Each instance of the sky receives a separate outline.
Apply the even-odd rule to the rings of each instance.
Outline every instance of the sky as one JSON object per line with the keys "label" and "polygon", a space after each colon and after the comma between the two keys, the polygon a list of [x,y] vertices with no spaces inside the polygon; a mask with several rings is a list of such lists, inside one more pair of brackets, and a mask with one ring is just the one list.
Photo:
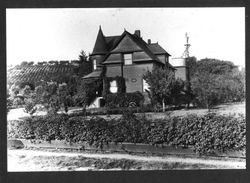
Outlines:
{"label": "sky", "polygon": [[181,56],[185,49],[184,45],[186,41],[185,34],[187,32],[191,46],[189,50],[190,56],[194,56],[198,59],[211,58],[235,62],[233,63],[245,67],[245,8],[101,8],[53,9],[6,9],[6,31],[7,65],[14,65],[19,64],[23,61],[32,61],[36,62],[40,61],[61,60],[77,60],[80,52],[83,49],[87,54],[92,52],[100,25],[105,36],[121,35],[125,29],[132,34],[136,30],[140,30],[142,38],[146,41],[150,38],[152,43],[157,42],[174,58]]}

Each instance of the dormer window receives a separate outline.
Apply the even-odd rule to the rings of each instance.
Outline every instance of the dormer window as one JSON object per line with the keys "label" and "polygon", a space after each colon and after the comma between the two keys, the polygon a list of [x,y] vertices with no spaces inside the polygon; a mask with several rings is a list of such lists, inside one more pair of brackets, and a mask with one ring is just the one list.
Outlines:
{"label": "dormer window", "polygon": [[97,68],[96,58],[95,60],[94,58],[93,63],[93,69],[96,70]]}
{"label": "dormer window", "polygon": [[132,65],[132,54],[125,54],[123,55],[124,59],[124,65]]}

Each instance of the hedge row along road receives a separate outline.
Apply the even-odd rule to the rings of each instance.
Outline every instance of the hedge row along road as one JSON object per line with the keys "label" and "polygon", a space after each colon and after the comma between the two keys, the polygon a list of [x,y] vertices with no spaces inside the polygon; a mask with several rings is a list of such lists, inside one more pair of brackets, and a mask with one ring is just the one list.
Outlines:
{"label": "hedge row along road", "polygon": [[225,116],[216,114],[196,115],[190,115],[183,117],[171,117],[164,119],[151,121],[143,117],[138,117],[129,112],[124,114],[121,118],[117,119],[106,120],[102,118],[94,117],[90,119],[79,116],[70,116],[65,114],[61,114],[50,116],[40,116],[27,118],[22,121],[8,121],[8,138],[28,139],[49,141],[54,140],[64,140],[68,142],[78,143],[79,142],[86,142],[91,145],[101,148],[106,144],[111,142],[118,143],[142,143],[154,145],[157,144],[164,144],[172,146],[176,146],[187,147],[192,146],[197,154],[214,154],[216,150],[221,152],[234,151],[244,151],[246,147],[246,123],[244,115],[236,116],[231,115]]}

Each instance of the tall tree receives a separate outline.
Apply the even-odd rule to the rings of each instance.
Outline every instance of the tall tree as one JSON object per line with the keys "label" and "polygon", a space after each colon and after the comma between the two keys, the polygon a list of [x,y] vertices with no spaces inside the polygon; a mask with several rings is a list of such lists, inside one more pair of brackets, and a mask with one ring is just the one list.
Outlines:
{"label": "tall tree", "polygon": [[89,74],[91,71],[92,73],[92,65],[91,58],[88,56],[86,54],[82,49],[79,56],[80,66],[78,72],[79,75],[82,76]]}
{"label": "tall tree", "polygon": [[149,95],[150,95],[152,99],[151,99],[153,104],[157,103],[161,103],[163,111],[165,111],[165,107],[166,101],[168,104],[171,100],[171,97],[174,84],[175,80],[174,72],[170,70],[167,68],[155,67],[152,72],[148,71],[144,76],[144,78],[149,85]]}
{"label": "tall tree", "polygon": [[229,102],[240,101],[244,100],[245,96],[245,78],[244,73],[240,72],[236,66],[231,62],[227,61],[223,61],[215,59],[210,59],[206,58],[201,60],[196,63],[196,70],[191,79],[191,87],[193,91],[196,96],[196,100],[198,105],[205,107],[209,109],[214,105],[221,103]]}

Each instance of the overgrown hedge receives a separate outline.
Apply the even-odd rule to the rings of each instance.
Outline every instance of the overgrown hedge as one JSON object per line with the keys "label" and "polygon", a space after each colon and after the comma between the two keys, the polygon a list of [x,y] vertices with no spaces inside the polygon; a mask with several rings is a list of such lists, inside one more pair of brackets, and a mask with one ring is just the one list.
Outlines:
{"label": "overgrown hedge", "polygon": [[227,116],[212,114],[202,115],[204,116],[191,115],[184,117],[170,117],[167,119],[154,121],[150,121],[144,118],[139,118],[130,112],[126,112],[121,119],[106,120],[101,118],[93,118],[89,119],[82,117],[69,117],[68,115],[62,114],[54,116],[44,116],[28,118],[22,121],[8,121],[8,138],[14,138],[33,139],[50,141],[55,139],[64,140],[71,142],[81,142],[85,141],[92,145],[102,148],[104,144],[108,144],[110,142],[122,142],[156,144],[166,144],[174,146],[180,146],[184,147],[193,146],[195,151],[200,154],[213,154],[217,150],[221,152],[225,152],[229,150],[233,150],[237,151],[246,149],[246,124],[244,116]]}
{"label": "overgrown hedge", "polygon": [[137,107],[142,105],[144,99],[143,95],[139,92],[136,92],[132,93],[125,93],[107,94],[105,97],[105,106],[109,108],[129,107],[131,106],[129,105],[133,105],[133,107]]}

